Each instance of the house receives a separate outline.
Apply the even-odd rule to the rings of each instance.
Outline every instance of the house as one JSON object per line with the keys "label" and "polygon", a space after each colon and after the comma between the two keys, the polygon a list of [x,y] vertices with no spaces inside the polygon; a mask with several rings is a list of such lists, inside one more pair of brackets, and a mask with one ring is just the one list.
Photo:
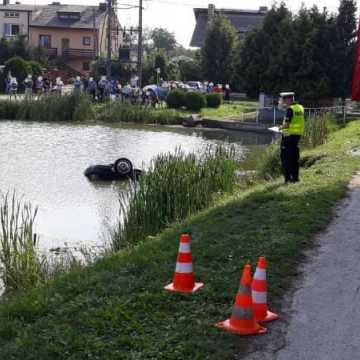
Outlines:
{"label": "house", "polygon": [[262,22],[267,12],[267,7],[261,7],[257,10],[216,9],[214,5],[209,4],[208,8],[195,8],[194,11],[196,22],[196,24],[191,41],[190,46],[195,47],[201,47],[204,42],[207,30],[208,24],[215,15],[218,14],[224,15],[232,24],[237,31],[240,37],[244,36],[249,31]]}
{"label": "house", "polygon": [[[46,50],[50,58],[60,57],[63,62],[70,67],[80,73],[85,74],[90,71],[90,61],[99,56],[106,56],[108,40],[107,41],[108,28],[107,24],[108,20],[106,3],[101,3],[97,6],[69,5],[63,5],[57,1],[51,4],[43,7],[40,10],[33,12],[30,27],[30,31],[29,42],[31,46],[38,46]],[[112,55],[117,55],[119,46],[119,22],[115,13],[113,13],[112,20]]]}
{"label": "house", "polygon": [[[0,28],[4,30],[0,37],[12,38],[12,36],[23,35],[27,36],[30,46],[43,48],[50,59],[58,59],[59,62],[84,75],[89,74],[91,61],[100,56],[106,57],[108,45],[108,16],[106,3],[101,3],[97,6],[75,5],[69,5],[56,2],[43,6],[26,6],[19,4],[10,5],[8,0],[3,0],[4,4],[0,8]],[[120,24],[115,13],[113,11],[111,29],[112,55],[117,57],[121,39]]]}
{"label": "house", "polygon": [[35,6],[27,5],[23,5],[19,3],[13,4],[9,4],[8,0],[4,0],[2,5],[0,5],[0,38],[10,38],[15,37],[20,35],[28,37],[30,30],[29,30],[32,12],[38,8]]}

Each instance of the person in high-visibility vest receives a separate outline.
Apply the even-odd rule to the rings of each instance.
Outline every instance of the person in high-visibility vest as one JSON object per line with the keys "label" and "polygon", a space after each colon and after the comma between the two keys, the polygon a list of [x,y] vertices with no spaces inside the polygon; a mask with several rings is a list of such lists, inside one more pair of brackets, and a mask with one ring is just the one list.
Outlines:
{"label": "person in high-visibility vest", "polygon": [[305,122],[303,106],[295,102],[294,94],[290,94],[282,97],[284,106],[288,109],[282,125],[280,128],[282,130],[281,153],[281,159],[285,183],[293,182],[294,183],[299,181],[299,161],[300,157],[299,144],[300,139],[304,132]]}

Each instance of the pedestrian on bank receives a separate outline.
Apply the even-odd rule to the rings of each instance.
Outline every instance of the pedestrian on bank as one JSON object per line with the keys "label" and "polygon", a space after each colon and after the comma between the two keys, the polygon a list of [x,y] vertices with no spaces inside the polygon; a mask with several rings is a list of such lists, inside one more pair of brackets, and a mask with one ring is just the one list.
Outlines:
{"label": "pedestrian on bank", "polygon": [[10,81],[10,86],[9,95],[11,101],[12,97],[14,97],[16,101],[17,97],[18,87],[18,83],[16,77],[12,77]]}
{"label": "pedestrian on bank", "polygon": [[298,104],[295,100],[294,93],[282,93],[281,96],[283,105],[286,109],[286,114],[283,123],[280,127],[282,131],[281,150],[281,159],[285,183],[295,183],[299,181],[299,162],[300,156],[299,143],[300,139],[304,132],[305,121],[304,114],[304,109],[302,105]]}
{"label": "pedestrian on bank", "polygon": [[29,74],[25,79],[23,83],[25,88],[25,100],[28,101],[32,99],[33,87],[34,83],[33,85],[32,75]]}
{"label": "pedestrian on bank", "polygon": [[224,94],[224,100],[227,102],[231,101],[230,100],[230,96],[231,92],[230,85],[228,84],[226,84],[223,90]]}
{"label": "pedestrian on bank", "polygon": [[88,82],[87,91],[95,102],[96,98],[97,100],[97,86],[96,82],[93,77],[90,77]]}

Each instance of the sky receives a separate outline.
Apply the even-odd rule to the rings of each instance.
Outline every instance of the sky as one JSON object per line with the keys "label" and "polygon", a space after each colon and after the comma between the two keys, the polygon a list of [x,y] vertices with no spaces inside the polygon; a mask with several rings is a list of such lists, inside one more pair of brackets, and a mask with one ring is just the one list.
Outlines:
{"label": "sky", "polygon": [[[218,8],[249,9],[257,9],[261,6],[266,6],[270,7],[274,2],[274,0],[202,0],[143,0],[144,4],[143,23],[145,27],[153,28],[156,27],[163,27],[174,33],[178,42],[188,48],[195,25],[195,19],[193,9],[195,7],[208,7],[209,2],[213,4]],[[140,0],[118,0],[118,14],[121,25],[126,27],[138,25],[138,9],[126,10],[127,5],[137,6]],[[336,11],[339,5],[339,0],[291,0],[285,1],[290,9],[295,11],[299,9],[303,2],[307,7],[311,7],[314,3],[321,9],[326,6],[330,11]],[[101,0],[55,0],[65,4],[72,4],[93,5],[98,4]],[[24,4],[34,4],[39,5],[51,3],[54,0],[19,0]],[[15,0],[10,0],[13,4]]]}

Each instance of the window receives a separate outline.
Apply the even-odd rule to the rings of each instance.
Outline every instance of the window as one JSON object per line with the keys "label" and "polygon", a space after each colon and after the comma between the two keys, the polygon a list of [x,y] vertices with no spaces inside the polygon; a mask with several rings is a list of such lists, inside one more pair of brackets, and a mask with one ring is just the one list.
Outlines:
{"label": "window", "polygon": [[51,36],[49,35],[39,35],[39,46],[46,48],[51,48]]}
{"label": "window", "polygon": [[12,24],[6,23],[4,25],[4,36],[15,36],[19,35],[20,31],[20,26],[16,24]]}
{"label": "window", "polygon": [[5,12],[5,17],[17,17],[15,18],[19,17],[19,13],[17,12]]}
{"label": "window", "polygon": [[59,18],[65,20],[80,20],[81,16],[82,15],[78,12],[59,12],[57,13]]}
{"label": "window", "polygon": [[91,44],[91,37],[85,36],[83,38],[83,45],[86,46],[90,46]]}
{"label": "window", "polygon": [[83,62],[82,66],[83,64],[83,70],[86,71],[90,71],[90,62],[86,61],[88,62]]}

